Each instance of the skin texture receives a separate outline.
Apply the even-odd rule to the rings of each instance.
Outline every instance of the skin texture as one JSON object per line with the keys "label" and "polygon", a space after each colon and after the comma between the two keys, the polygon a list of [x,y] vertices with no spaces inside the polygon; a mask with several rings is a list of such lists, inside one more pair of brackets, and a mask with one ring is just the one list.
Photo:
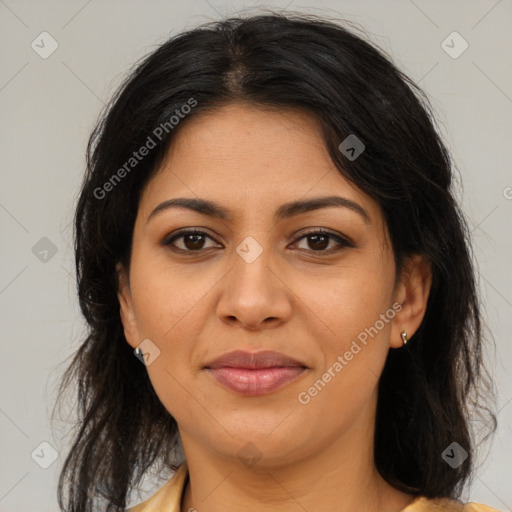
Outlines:
{"label": "skin texture", "polygon": [[[389,486],[376,471],[373,458],[373,440],[378,381],[389,350],[402,347],[401,333],[404,329],[411,338],[423,318],[431,282],[430,268],[420,256],[409,259],[404,272],[397,276],[387,229],[379,204],[341,176],[327,153],[317,121],[308,114],[293,110],[273,111],[238,102],[190,119],[180,127],[163,163],[142,194],[135,226],[130,269],[119,266],[121,316],[127,341],[134,348],[147,338],[160,349],[160,356],[146,368],[157,395],[177,422],[191,476],[181,510],[193,507],[199,512],[236,511],[362,510],[399,511],[412,501],[412,497]],[[223,387],[203,367],[214,358],[236,349],[250,351],[273,350],[297,359],[309,368],[295,380],[265,396],[245,397]],[[396,303],[402,307],[367,343],[305,406],[297,400],[299,393],[306,391],[347,351],[363,330],[375,324]],[[334,195],[345,197],[359,204],[368,213],[369,221],[347,207],[326,207],[275,222],[272,214],[286,202]],[[215,219],[184,208],[166,209],[148,219],[152,211],[162,202],[176,197],[205,198],[230,210],[231,220]],[[196,228],[207,233],[208,238],[176,238],[173,246],[189,253],[180,253],[161,243],[180,228]],[[263,252],[249,264],[235,250],[249,235],[256,240]],[[341,246],[333,237],[316,242],[302,235],[320,228],[350,239],[356,247]],[[244,447],[260,458],[255,465],[247,465],[237,454]]]}

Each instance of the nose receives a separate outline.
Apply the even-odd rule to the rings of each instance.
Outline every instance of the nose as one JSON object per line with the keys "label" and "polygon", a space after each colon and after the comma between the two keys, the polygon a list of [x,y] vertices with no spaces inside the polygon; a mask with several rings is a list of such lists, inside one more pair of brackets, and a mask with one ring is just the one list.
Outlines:
{"label": "nose", "polygon": [[292,310],[291,298],[293,294],[286,284],[284,273],[273,258],[271,249],[265,249],[253,262],[248,262],[237,254],[234,257],[234,264],[230,271],[225,275],[220,284],[221,288],[221,296],[217,306],[217,315],[222,321],[231,325],[236,325],[247,330],[255,331],[278,326],[289,320]]}

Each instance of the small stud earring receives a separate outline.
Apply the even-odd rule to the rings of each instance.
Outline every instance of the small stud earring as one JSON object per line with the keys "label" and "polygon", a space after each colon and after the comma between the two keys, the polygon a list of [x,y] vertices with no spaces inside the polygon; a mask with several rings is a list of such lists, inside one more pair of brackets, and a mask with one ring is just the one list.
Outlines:
{"label": "small stud earring", "polygon": [[404,344],[405,346],[408,341],[407,333],[406,331],[402,331],[401,336],[402,342],[403,340],[403,346]]}

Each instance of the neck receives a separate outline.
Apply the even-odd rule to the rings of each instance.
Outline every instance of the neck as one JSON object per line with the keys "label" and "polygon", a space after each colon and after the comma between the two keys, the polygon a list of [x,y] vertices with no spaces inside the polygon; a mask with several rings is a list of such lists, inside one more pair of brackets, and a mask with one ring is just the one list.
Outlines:
{"label": "neck", "polygon": [[368,418],[362,417],[351,426],[350,430],[319,449],[315,447],[311,454],[284,462],[262,458],[255,465],[248,467],[236,457],[225,457],[213,451],[207,451],[184,432],[180,432],[189,471],[189,482],[184,494],[181,511],[216,512],[257,510],[261,512],[296,512],[300,510],[321,510],[325,512],[379,511],[384,512],[399,512],[415,498],[392,487],[380,476],[374,465],[373,448],[373,429],[361,428],[368,423]]}

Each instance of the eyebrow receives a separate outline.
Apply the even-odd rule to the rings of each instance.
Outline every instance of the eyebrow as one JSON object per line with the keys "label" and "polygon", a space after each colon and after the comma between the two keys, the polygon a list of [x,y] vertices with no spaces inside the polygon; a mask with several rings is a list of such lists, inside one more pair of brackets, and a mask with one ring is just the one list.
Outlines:
{"label": "eyebrow", "polygon": [[[276,211],[274,215],[274,221],[282,220],[312,211],[328,207],[341,207],[350,209],[361,216],[366,224],[371,224],[370,217],[364,208],[357,203],[349,199],[338,196],[327,196],[291,202],[281,205]],[[233,218],[229,210],[216,203],[205,199],[180,197],[167,200],[161,203],[151,212],[146,221],[146,223],[155,216],[167,210],[174,208],[185,208],[210,217],[232,222]]]}

